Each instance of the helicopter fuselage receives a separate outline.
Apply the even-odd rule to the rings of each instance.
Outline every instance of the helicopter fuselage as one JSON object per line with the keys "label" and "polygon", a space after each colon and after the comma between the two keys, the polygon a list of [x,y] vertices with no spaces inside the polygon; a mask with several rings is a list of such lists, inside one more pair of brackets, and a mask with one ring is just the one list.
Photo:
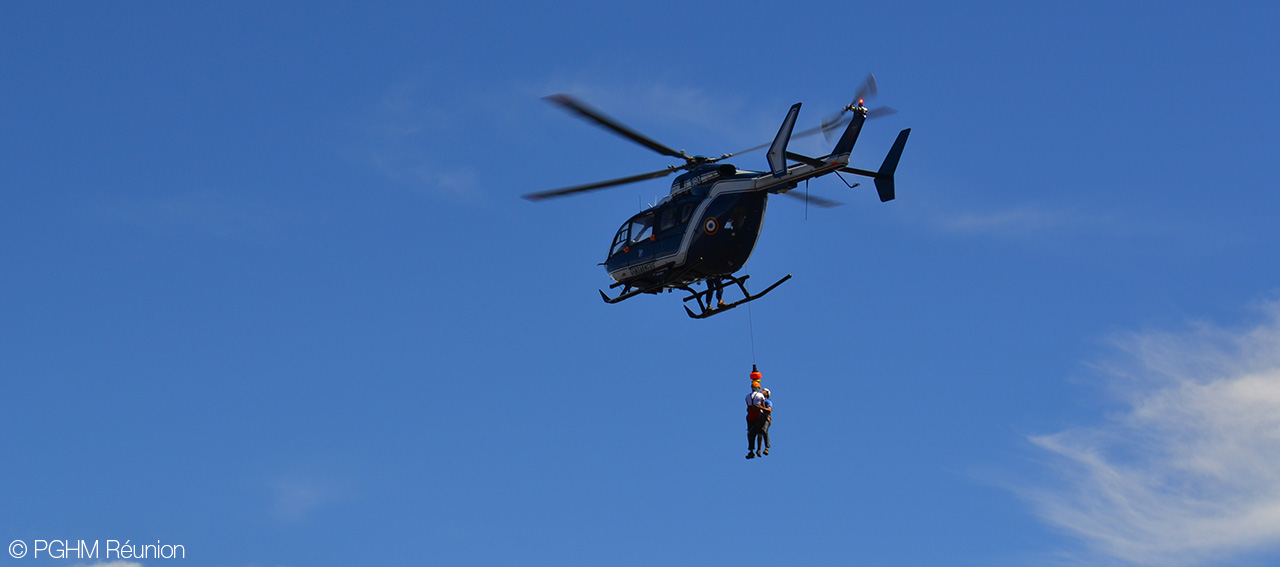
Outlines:
{"label": "helicopter fuselage", "polygon": [[[616,232],[603,265],[621,291],[612,298],[601,289],[600,294],[605,303],[617,303],[640,294],[652,294],[678,289],[689,293],[684,302],[695,301],[699,311],[684,307],[692,318],[704,318],[758,299],[790,278],[789,274],[758,293],[750,293],[745,285],[748,275],[734,276],[750,258],[760,235],[770,194],[785,194],[803,181],[841,171],[873,178],[881,201],[894,199],[893,175],[910,129],[902,130],[878,172],[848,167],[850,153],[870,112],[862,103],[863,91],[874,93],[874,77],[868,77],[867,84],[840,115],[798,135],[825,132],[843,123],[846,127],[830,153],[820,158],[807,157],[786,150],[801,106],[798,102],[791,107],[767,152],[768,172],[746,171],[721,161],[735,154],[725,154],[717,158],[688,155],[652,140],[567,95],[554,95],[547,98],[577,115],[660,154],[685,160],[684,165],[613,179],[525,195],[529,200],[540,200],[659,178],[684,169],[672,183],[670,193],[655,205],[629,218]],[[724,287],[732,285],[740,291],[743,298],[726,302],[723,297]],[[698,292],[691,285],[701,283],[706,287]],[[843,112],[852,112],[851,118],[843,119]]]}
{"label": "helicopter fuselage", "polygon": [[[639,287],[682,285],[710,278],[729,275],[740,269],[748,260],[758,239],[764,219],[768,193],[757,190],[752,180],[761,174],[754,172],[738,172],[730,165],[700,167],[678,178],[669,197],[624,222],[616,234],[604,264],[611,278],[617,282]],[[701,184],[681,186],[686,180],[701,178],[705,181]]]}

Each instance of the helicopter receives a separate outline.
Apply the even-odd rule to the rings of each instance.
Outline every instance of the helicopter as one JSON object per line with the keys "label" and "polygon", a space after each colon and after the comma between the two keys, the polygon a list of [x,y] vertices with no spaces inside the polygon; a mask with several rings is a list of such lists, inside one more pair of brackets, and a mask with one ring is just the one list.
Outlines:
{"label": "helicopter", "polygon": [[[868,109],[863,101],[878,92],[873,74],[868,76],[849,105],[819,126],[792,135],[802,103],[791,106],[773,142],[713,158],[680,152],[649,138],[569,95],[557,94],[546,97],[549,102],[664,156],[681,159],[684,163],[641,174],[524,195],[527,200],[537,201],[660,178],[683,170],[671,183],[670,192],[654,205],[627,219],[616,232],[603,265],[614,282],[609,289],[623,288],[614,298],[600,290],[601,299],[612,305],[639,295],[678,290],[688,293],[683,302],[696,301],[697,311],[683,306],[690,317],[701,320],[760,298],[791,278],[790,273],[758,293],[748,292],[746,282],[750,275],[735,275],[749,259],[760,234],[769,195],[786,194],[802,182],[832,173],[847,173],[871,178],[882,203],[895,199],[894,174],[911,129],[901,130],[878,171],[849,167],[849,157],[866,119],[896,112],[888,107]],[[816,159],[787,150],[789,140],[822,132],[828,135],[843,125],[844,129],[830,154]],[[768,171],[743,170],[723,161],[730,157],[767,147]],[[735,285],[743,298],[725,304],[724,289]],[[814,197],[799,197],[826,208],[838,203]]]}

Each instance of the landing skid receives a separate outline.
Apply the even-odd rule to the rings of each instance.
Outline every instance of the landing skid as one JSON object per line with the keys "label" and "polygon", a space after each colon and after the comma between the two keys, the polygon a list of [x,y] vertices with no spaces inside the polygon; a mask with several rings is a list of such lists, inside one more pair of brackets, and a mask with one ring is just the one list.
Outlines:
{"label": "landing skid", "polygon": [[[700,291],[696,291],[686,286],[679,287],[692,294],[683,301],[696,300],[700,311],[697,313],[685,306],[686,311],[691,318],[702,319],[734,308],[742,304],[750,302],[762,297],[789,279],[792,274],[788,274],[761,292],[753,295],[746,290],[745,283],[750,276],[746,274],[740,278],[731,276],[723,278],[719,281],[707,280],[707,289]],[[736,284],[744,296],[741,300],[727,304],[722,301],[713,302],[712,294],[719,295],[723,293],[723,288],[726,283]]]}
{"label": "landing skid", "polygon": [[611,298],[602,290],[598,290],[602,298],[606,303],[613,304],[618,303],[642,293],[651,292],[655,292],[661,289],[661,286],[654,286],[642,288],[633,288],[628,284],[619,296]]}
{"label": "landing skid", "polygon": [[[616,283],[610,286],[612,289],[623,285],[623,291],[617,297],[611,298],[602,290],[598,290],[602,298],[606,303],[613,304],[618,303],[642,293],[658,293],[667,288],[669,284],[661,284],[642,287],[634,287],[630,284]],[[691,264],[672,276],[665,281],[678,280],[692,271],[701,262],[699,261]]]}

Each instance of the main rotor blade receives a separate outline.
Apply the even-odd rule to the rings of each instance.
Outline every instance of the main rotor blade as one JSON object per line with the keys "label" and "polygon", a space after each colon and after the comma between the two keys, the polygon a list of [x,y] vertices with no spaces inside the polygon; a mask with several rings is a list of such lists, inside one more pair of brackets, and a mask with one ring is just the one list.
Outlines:
{"label": "main rotor blade", "polygon": [[[726,158],[762,149],[770,146],[771,142],[758,145],[717,158],[713,161],[718,161]],[[790,138],[792,140],[813,135],[823,130],[823,126],[817,126],[798,132],[793,133]]]}
{"label": "main rotor blade", "polygon": [[[851,118],[838,114],[829,118],[820,125],[792,134],[791,140],[815,135],[820,132],[826,134],[835,129],[847,125]],[[869,110],[868,119],[883,117],[896,113],[895,109],[888,107],[880,107]],[[715,161],[768,147],[771,143],[764,143],[717,158]]]}
{"label": "main rotor blade", "polygon": [[585,118],[613,131],[618,134],[661,154],[682,159],[688,159],[685,154],[672,149],[653,140],[625,126],[619,122],[590,107],[568,95],[561,94],[547,96],[546,99],[570,110]]}
{"label": "main rotor blade", "polygon": [[539,201],[544,199],[589,191],[667,176],[678,169],[669,167],[662,170],[604,181],[552,190],[528,194],[522,197],[531,201]]}

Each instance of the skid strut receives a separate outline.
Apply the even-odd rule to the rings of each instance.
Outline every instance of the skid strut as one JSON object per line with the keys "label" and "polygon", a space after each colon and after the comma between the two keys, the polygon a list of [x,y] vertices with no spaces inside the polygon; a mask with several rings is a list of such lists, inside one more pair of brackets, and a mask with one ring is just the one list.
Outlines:
{"label": "skid strut", "polygon": [[[603,300],[607,303],[611,304],[618,303],[642,293],[658,293],[671,286],[668,284],[660,284],[645,286],[633,286],[629,283],[618,282],[611,285],[610,288],[623,287],[623,290],[617,297],[611,298],[602,290],[598,290]],[[668,278],[663,278],[668,281],[680,279],[697,267],[701,260],[691,264]]]}
{"label": "skid strut", "polygon": [[[679,288],[688,291],[691,295],[685,298],[684,301],[696,300],[700,311],[697,313],[685,306],[686,311],[691,318],[702,319],[734,308],[740,305],[759,299],[789,279],[792,274],[788,274],[761,292],[754,295],[747,291],[745,283],[750,276],[735,277],[729,276],[712,283],[713,280],[707,280],[707,289],[700,291],[696,291],[689,287],[683,286]],[[722,293],[725,283],[737,284],[744,297],[740,300],[731,303],[713,302],[713,294]]]}

